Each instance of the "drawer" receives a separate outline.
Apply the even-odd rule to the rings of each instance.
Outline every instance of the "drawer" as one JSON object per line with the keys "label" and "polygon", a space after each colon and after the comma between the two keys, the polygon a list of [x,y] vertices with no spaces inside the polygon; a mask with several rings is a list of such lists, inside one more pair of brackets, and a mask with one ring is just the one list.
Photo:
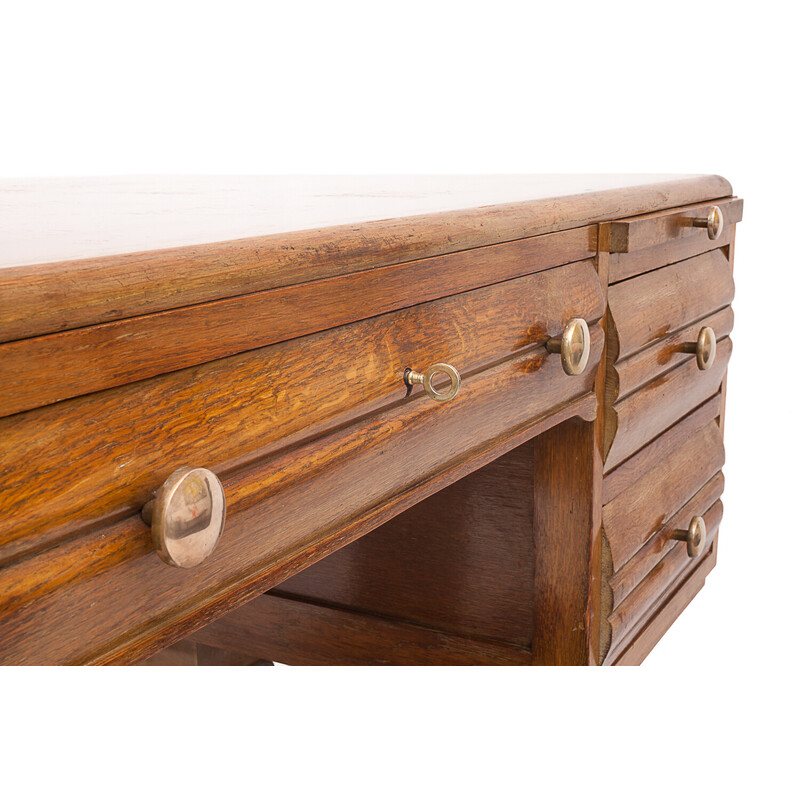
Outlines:
{"label": "drawer", "polygon": [[[592,263],[587,261],[458,295],[316,334],[2,419],[0,431],[5,447],[0,459],[5,481],[0,493],[0,507],[15,511],[0,518],[0,561],[28,547],[54,541],[100,519],[124,515],[142,507],[152,492],[176,467],[189,462],[226,472],[402,401],[407,391],[402,377],[406,367],[421,369],[440,361],[453,364],[465,376],[557,335],[572,316],[597,321],[603,310],[602,294]],[[48,503],[37,502],[36,493],[46,485]],[[70,457],[66,469],[62,453]],[[423,393],[416,387],[412,399]]]}
{"label": "drawer", "polygon": [[[602,349],[603,296],[592,261],[585,261],[467,292],[165,375],[0,419],[0,432],[7,446],[0,457],[6,478],[0,494],[3,513],[0,531],[0,591],[7,600],[0,626],[6,662],[109,660],[147,651],[152,637],[169,636],[209,618],[293,573],[547,426],[577,414],[591,419],[595,412],[592,384]],[[219,545],[207,561],[188,571],[170,567],[158,560],[138,511],[167,476],[184,464],[210,468],[222,478],[228,503],[228,521]],[[570,377],[543,345],[574,316],[590,322],[591,358],[584,373]],[[407,367],[422,369],[441,360],[461,370],[463,389],[451,403],[435,403],[417,387],[408,398],[402,376]]]}
{"label": "drawer", "polygon": [[[730,263],[722,250],[717,249],[682,262],[664,267],[609,287],[608,338],[606,384],[605,467],[610,470],[716,392],[723,380],[731,352],[730,334],[733,326],[733,313],[729,305],[735,295]],[[704,329],[712,329],[716,350],[714,358],[701,366],[693,352]]]}
{"label": "drawer", "polygon": [[[717,394],[607,476],[604,483],[602,548],[604,607],[601,650],[609,664],[647,622],[654,608],[703,561],[716,537],[722,514],[721,494],[725,485],[721,471],[724,461],[724,451],[718,419],[721,408],[721,397]],[[702,517],[706,531],[705,545],[699,551],[690,555],[687,543],[674,538],[679,532],[688,530],[694,517]]]}
{"label": "drawer", "polygon": [[[259,284],[248,285],[246,294],[195,304],[190,286],[198,276],[183,275],[179,291],[161,297],[149,283],[139,299],[145,303],[178,302],[182,307],[151,313],[5,342],[14,335],[11,308],[0,312],[0,388],[0,417],[208,362],[420,304],[594,257],[596,250],[596,227],[590,226],[386,266],[361,264],[361,271],[320,279],[298,276],[283,262],[276,278],[280,285],[265,291],[255,291]],[[320,245],[302,261],[306,267],[328,251]],[[87,290],[87,278],[77,279],[69,287],[72,294]],[[300,258],[295,248],[285,247],[285,257]],[[193,269],[207,275],[208,264]],[[69,326],[77,325],[75,313],[70,315]],[[228,252],[222,263],[230,264],[233,254]],[[113,309],[107,315],[116,316],[123,312]],[[259,262],[269,255],[259,250]],[[129,289],[126,278],[118,281]],[[342,302],[357,296],[358,302]]]}
{"label": "drawer", "polygon": [[[600,240],[601,249],[608,252],[609,282],[614,283],[668,264],[679,262],[717,248],[724,248],[731,244],[736,223],[742,220],[743,202],[740,198],[728,198],[710,203],[704,203],[611,222],[601,227]],[[706,220],[712,208],[718,208],[722,219],[722,225],[717,238],[711,238],[708,229],[694,226],[692,222]]]}
{"label": "drawer", "polygon": [[684,328],[689,324],[729,305],[735,296],[731,265],[722,251],[718,249],[682,262],[664,267],[649,273],[609,287],[608,300],[611,323],[609,327],[609,350],[615,360],[620,361],[648,346]]}

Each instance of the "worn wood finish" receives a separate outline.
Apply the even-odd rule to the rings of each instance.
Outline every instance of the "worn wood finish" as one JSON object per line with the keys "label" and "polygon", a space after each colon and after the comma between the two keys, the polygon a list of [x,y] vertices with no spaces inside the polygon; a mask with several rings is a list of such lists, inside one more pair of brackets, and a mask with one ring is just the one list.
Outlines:
{"label": "worn wood finish", "polygon": [[657,565],[668,552],[676,547],[686,549],[686,544],[670,538],[676,531],[687,530],[692,517],[699,515],[703,517],[709,535],[713,538],[721,523],[723,508],[719,499],[724,488],[724,480],[722,473],[718,473],[693,496],[676,515],[671,518],[657,533],[653,535],[623,567],[609,578],[609,584],[613,594],[612,608],[616,608]]}
{"label": "worn wood finish", "polygon": [[641,349],[730,304],[735,294],[730,265],[723,252],[717,249],[688,260],[671,265],[610,287],[608,293],[608,306],[613,325],[609,329],[609,348],[611,360],[622,360]]}
{"label": "worn wood finish", "polygon": [[710,552],[705,555],[701,562],[669,596],[661,602],[658,608],[650,617],[646,626],[641,627],[637,634],[631,638],[624,650],[617,655],[614,664],[620,666],[639,666],[704,585],[705,579],[716,564],[717,556],[716,539]]}
{"label": "worn wood finish", "polygon": [[[269,593],[284,605],[259,604],[260,612],[238,610],[199,634],[203,641],[237,647],[253,655],[272,653],[276,659],[308,664],[346,663],[447,664],[462,663],[437,647],[420,652],[417,639],[409,640],[406,625],[411,624],[449,636],[468,636],[483,657],[471,663],[508,663],[506,651],[495,652],[498,643],[514,646],[518,654],[527,651],[528,664],[584,664],[596,661],[589,629],[591,588],[592,526],[600,524],[592,490],[599,454],[591,424],[571,418],[399,516],[365,538],[295,576]],[[313,628],[313,641],[307,632],[289,634],[277,616],[288,608],[290,618],[314,619],[317,614],[332,615],[330,626]],[[384,641],[372,655],[363,651],[363,639],[372,624],[370,643],[379,630]],[[358,634],[343,636],[342,624],[358,614]],[[481,648],[491,643],[494,662]],[[247,635],[257,638],[257,648],[249,647]],[[251,628],[245,635],[241,620],[247,620]],[[286,634],[290,645],[279,640]]]}
{"label": "worn wood finish", "polygon": [[[360,541],[281,584],[271,594],[297,603],[327,606],[372,617],[380,627],[386,619],[527,649],[533,664],[587,664],[597,660],[589,625],[592,584],[593,528],[599,528],[599,509],[595,507],[593,486],[599,455],[592,424],[573,418],[553,428],[401,515]],[[435,661],[437,654],[426,653],[419,662],[416,648],[409,649],[402,628],[393,646],[393,663],[452,663]],[[347,656],[347,641],[333,645],[345,663],[364,663],[357,641]],[[338,629],[317,631],[318,637],[338,637]],[[328,645],[319,643],[310,650],[316,652]],[[271,649],[262,639],[260,653]],[[276,652],[282,652],[280,643],[274,642]]]}
{"label": "worn wood finish", "polygon": [[[669,590],[685,578],[697,565],[697,561],[688,558],[685,548],[675,548],[670,550],[614,611],[608,618],[611,629],[611,646],[607,655],[607,661],[613,662],[628,639],[634,637],[646,624],[649,617],[653,616],[653,609]],[[716,529],[710,531],[705,554],[712,545],[717,533]]]}
{"label": "worn wood finish", "polygon": [[[600,178],[588,192],[583,187],[593,182],[584,177],[580,183],[550,182],[531,175],[529,188],[513,202],[492,205],[464,201],[460,206],[451,199],[440,213],[419,213],[411,202],[402,215],[375,220],[370,215],[381,207],[372,194],[365,199],[367,222],[329,226],[330,215],[315,216],[313,209],[336,206],[336,197],[310,197],[312,213],[303,217],[305,230],[299,231],[293,218],[288,225],[270,229],[269,214],[251,238],[237,239],[242,233],[236,221],[237,203],[250,211],[249,200],[234,200],[225,213],[236,223],[228,242],[223,228],[215,228],[219,241],[208,244],[208,224],[200,211],[189,218],[183,247],[148,251],[151,234],[140,245],[126,236],[132,222],[140,227],[148,212],[155,218],[170,216],[161,197],[145,196],[145,217],[139,207],[113,215],[112,231],[101,252],[118,254],[91,257],[93,247],[84,240],[98,228],[95,216],[83,217],[81,204],[75,204],[76,216],[54,233],[56,249],[48,256],[20,254],[4,260],[0,275],[0,341],[14,340],[276,288],[582,226],[612,218],[728,197],[732,186],[720,176],[694,176],[662,181],[640,176],[626,180]],[[63,252],[64,230],[80,229],[80,237]],[[0,216],[16,236],[21,223],[6,213]],[[226,184],[222,178],[211,194],[217,197]],[[31,242],[48,242],[40,230]],[[21,196],[15,185],[10,196],[16,200]],[[271,199],[273,210],[281,198],[280,194]],[[100,219],[109,222],[100,204]],[[201,191],[197,207],[204,207]]]}
{"label": "worn wood finish", "polygon": [[290,598],[267,594],[259,597],[198,631],[195,636],[204,642],[293,665],[521,665],[530,663],[530,652],[525,649],[486,640],[481,640],[407,623],[313,603],[299,602]]}
{"label": "worn wood finish", "polygon": [[683,344],[695,343],[702,327],[708,326],[713,329],[717,338],[721,339],[730,335],[733,329],[734,317],[732,309],[727,307],[721,311],[704,318],[656,342],[613,366],[608,370],[607,391],[609,402],[613,403],[624,398],[660,375],[683,363],[695,360],[695,354],[683,352]]}
{"label": "worn wood finish", "polygon": [[[595,453],[593,460],[593,520],[591,532],[590,585],[590,597],[587,621],[589,640],[589,664],[602,664],[604,627],[607,627],[607,612],[605,599],[604,570],[604,553],[602,537],[602,519],[605,427],[608,416],[606,409],[606,392],[608,361],[608,310],[600,322],[605,336],[606,347],[595,377],[594,391],[597,398],[598,408],[593,430]],[[596,260],[598,276],[606,299],[608,294],[609,258],[607,243],[608,227],[601,224],[598,228],[598,252]]]}
{"label": "worn wood finish", "polygon": [[260,292],[0,345],[0,416],[18,412],[195,365],[470,290],[593,257],[597,233],[586,227],[512,242]]}
{"label": "worn wood finish", "polygon": [[[733,236],[741,205],[722,178],[707,176],[676,180],[572,184],[576,191],[547,194],[540,183],[511,180],[520,195],[481,194],[482,204],[458,203],[477,187],[422,198],[391,193],[305,197],[302,213],[272,196],[270,211],[238,205],[245,194],[214,191],[205,210],[195,204],[203,195],[138,196],[139,210],[94,203],[108,225],[87,224],[82,203],[52,202],[31,233],[1,213],[0,283],[0,464],[0,663],[180,663],[249,663],[260,656],[295,663],[481,663],[526,664],[632,663],[642,658],[689,600],[716,559],[722,488],[724,377],[730,353]],[[158,559],[138,510],[168,474],[185,463],[214,469],[225,484],[229,518],[220,545],[211,557],[192,570],[171,569]],[[574,315],[590,321],[593,354],[585,374],[569,378],[543,345]],[[402,372],[441,360],[455,364],[465,380],[457,400],[437,405],[417,389],[406,398]],[[668,538],[697,512],[706,519],[710,544],[703,558],[689,561],[684,545]],[[719,336],[716,364],[701,374],[691,356],[677,350],[709,323]],[[725,207],[726,234],[713,245],[704,231],[680,224],[714,203]],[[82,220],[83,228],[67,237],[59,220]],[[506,192],[506,178],[485,182]],[[10,192],[24,206],[26,189]]]}
{"label": "worn wood finish", "polygon": [[[650,271],[691,258],[715,249],[729,247],[736,226],[732,225],[724,229],[718,240],[711,240],[707,236],[678,238],[655,246],[629,253],[606,253],[609,267],[609,283],[613,284]],[[609,223],[602,223],[598,238],[607,240],[609,236],[603,234],[603,228],[608,229]]]}
{"label": "worn wood finish", "polygon": [[[170,473],[184,464],[202,464],[223,472],[341,425],[403,400],[406,390],[402,377],[405,367],[424,368],[438,360],[454,364],[465,376],[559,333],[572,315],[596,321],[603,312],[603,297],[591,262],[580,263],[510,281],[164,376],[1,419],[0,432],[6,446],[0,456],[4,479],[0,492],[0,562],[66,537],[97,521],[125,515],[142,506]],[[40,486],[48,486],[48,503],[34,502]],[[585,386],[585,377],[568,379],[564,387]],[[411,397],[437,407],[417,388]],[[530,364],[547,356],[539,349]],[[65,468],[64,453],[69,453],[69,467]]]}
{"label": "worn wood finish", "polygon": [[658,530],[708,481],[721,469],[724,463],[724,449],[719,428],[715,421],[710,421],[699,431],[682,441],[674,436],[663,442],[657,440],[650,446],[659,456],[656,464],[646,472],[639,473],[636,480],[624,491],[603,507],[603,527],[610,546],[614,571],[619,570],[639,549]]}
{"label": "worn wood finish", "polygon": [[607,471],[623,461],[693,409],[718,392],[730,358],[732,347],[730,337],[718,341],[716,357],[713,365],[705,371],[700,371],[695,361],[691,360],[658,377],[606,411],[606,445],[608,449],[605,460]]}
{"label": "worn wood finish", "polygon": [[350,545],[281,584],[272,591],[282,596],[407,622],[442,631],[502,641],[530,649],[533,626],[534,537],[533,522],[534,490],[534,442],[528,442],[434,495]]}
{"label": "worn wood finish", "polygon": [[618,466],[604,477],[602,496],[604,505],[609,503],[637,481],[642,475],[660,467],[666,454],[681,448],[711,422],[719,417],[721,410],[721,396],[719,392],[661,435],[653,444],[641,450]]}
{"label": "worn wood finish", "polygon": [[534,664],[567,665],[594,663],[598,655],[592,650],[593,634],[590,628],[592,617],[590,606],[593,588],[593,548],[600,529],[599,507],[593,502],[600,487],[594,485],[599,474],[595,467],[601,460],[592,425],[573,419],[540,435],[534,442],[534,527],[535,557],[534,561],[532,658]]}
{"label": "worn wood finish", "polygon": [[[724,377],[721,388],[722,404],[722,409],[719,422],[721,431],[724,433],[725,421],[725,400],[727,393],[727,371]],[[731,269],[731,274],[733,274],[735,243],[735,228],[731,233],[731,240],[729,245],[726,249],[727,256]]]}
{"label": "worn wood finish", "polygon": [[609,224],[608,245],[611,253],[628,253],[649,248],[680,239],[708,238],[707,230],[693,226],[687,221],[694,217],[705,218],[714,204],[722,211],[725,229],[742,220],[743,201],[737,197],[711,204],[705,203],[685,207],[677,211],[659,212],[637,216],[631,219],[615,220]]}
{"label": "worn wood finish", "polygon": [[65,563],[46,552],[0,570],[0,594],[5,600],[0,626],[4,663],[137,661],[187,634],[224,611],[266,589],[552,425],[577,414],[594,418],[593,372],[603,348],[600,326],[592,327],[592,358],[587,372],[577,378],[564,375],[559,359],[547,358],[538,346],[467,379],[456,401],[439,405],[425,398],[410,398],[372,416],[368,426],[348,426],[272,457],[224,479],[230,518],[214,556],[189,572],[165,566],[152,551],[147,529],[137,515],[97,530],[58,549]]}

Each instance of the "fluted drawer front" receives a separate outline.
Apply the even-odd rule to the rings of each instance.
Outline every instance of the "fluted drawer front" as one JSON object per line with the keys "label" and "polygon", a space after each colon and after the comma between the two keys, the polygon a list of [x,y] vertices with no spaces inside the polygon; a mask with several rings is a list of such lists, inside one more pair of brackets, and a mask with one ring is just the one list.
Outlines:
{"label": "fluted drawer front", "polygon": [[[0,436],[5,444],[0,456],[4,481],[0,489],[0,508],[14,508],[14,514],[0,515],[0,561],[67,535],[99,519],[135,512],[176,468],[188,465],[205,467],[222,473],[404,400],[407,390],[403,375],[407,367],[423,371],[436,362],[446,362],[465,376],[528,348],[542,346],[576,316],[594,323],[603,313],[603,298],[592,262],[579,263],[439,300],[154,378],[1,419]],[[47,504],[36,501],[46,486]],[[412,398],[424,393],[421,386],[413,390]],[[69,455],[69,469],[64,468],[64,453]]]}
{"label": "fluted drawer front", "polygon": [[676,263],[663,265],[644,274],[610,285],[608,292],[608,337],[606,383],[606,424],[604,428],[604,450],[605,472],[611,470],[720,389],[732,349],[730,337],[734,321],[731,306],[734,290],[729,248],[716,248]]}
{"label": "fluted drawer front", "polygon": [[674,369],[654,378],[629,395],[613,404],[608,410],[606,433],[607,452],[604,467],[609,471],[643,447],[674,423],[719,391],[732,351],[731,338],[725,338],[719,344],[713,366],[703,371],[699,370],[694,360],[685,361]]}
{"label": "fluted drawer front", "polygon": [[730,305],[734,296],[734,286],[731,266],[726,256],[719,248],[710,252],[676,264],[668,265],[641,276],[609,287],[609,309],[613,322],[613,333],[610,329],[609,344],[616,359],[621,360],[684,328],[688,325]]}
{"label": "fluted drawer front", "polygon": [[645,624],[658,603],[698,565],[713,546],[722,514],[722,505],[724,450],[719,422],[721,398],[715,395],[607,476],[604,483],[604,503],[602,515],[603,585],[604,606],[601,624],[602,655],[610,664]]}

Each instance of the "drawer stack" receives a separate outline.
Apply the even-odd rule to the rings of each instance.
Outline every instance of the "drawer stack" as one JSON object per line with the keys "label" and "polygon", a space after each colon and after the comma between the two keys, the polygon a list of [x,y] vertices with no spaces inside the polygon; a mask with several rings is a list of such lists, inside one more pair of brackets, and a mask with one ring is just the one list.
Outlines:
{"label": "drawer stack", "polygon": [[[608,335],[605,402],[600,657],[603,663],[627,664],[640,662],[701,586],[716,559],[716,537],[722,513],[723,466],[724,458],[721,425],[724,406],[724,379],[731,352],[733,282],[732,265],[734,226],[741,218],[742,201],[733,198],[715,206],[699,205],[601,225],[600,242],[608,252]],[[694,226],[716,214],[723,222],[721,231]],[[685,542],[691,525],[694,542]]]}

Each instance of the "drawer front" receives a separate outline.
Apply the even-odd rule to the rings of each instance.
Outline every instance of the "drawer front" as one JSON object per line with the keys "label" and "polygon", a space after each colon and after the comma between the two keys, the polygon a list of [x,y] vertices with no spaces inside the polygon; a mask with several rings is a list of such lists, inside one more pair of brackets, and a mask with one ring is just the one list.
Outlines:
{"label": "drawer front", "polygon": [[[196,305],[185,299],[182,307],[0,344],[0,417],[155,376],[330,329],[375,316],[594,257],[596,249],[596,228],[591,226],[382,267],[362,265],[362,271],[323,279],[307,280]],[[146,296],[153,301],[161,299],[150,285]],[[281,270],[281,281],[291,280],[292,274]],[[313,254],[315,260],[325,248],[321,248]],[[357,303],[344,300],[357,296]]]}
{"label": "drawer front", "polygon": [[[103,660],[128,652],[135,639],[138,656],[153,647],[152,638],[230,606],[261,591],[536,432],[577,413],[591,419],[596,409],[592,386],[604,339],[599,321],[605,305],[592,262],[579,262],[175,373],[2,419],[5,443],[2,506],[16,511],[3,516],[0,593],[6,601],[0,623],[3,657],[8,663]],[[184,463],[213,469],[222,479],[228,502],[228,523],[216,551],[199,566],[186,571],[165,566],[156,555],[138,511],[165,478]],[[592,356],[585,373],[566,376],[559,359],[542,346],[574,316],[590,322]],[[422,369],[439,360],[454,364],[462,372],[462,390],[451,403],[435,403],[418,388],[405,398],[404,368]]]}
{"label": "drawer front", "polygon": [[[614,283],[668,264],[679,262],[717,248],[726,247],[732,242],[735,225],[742,219],[743,201],[738,198],[728,198],[710,203],[700,204],[612,222],[602,227],[600,238],[601,248],[609,252],[609,282]],[[692,222],[707,219],[709,213],[714,206],[719,209],[723,221],[721,231],[716,239],[710,237],[707,229],[693,226]]]}
{"label": "drawer front", "polygon": [[610,286],[608,300],[613,329],[609,336],[609,344],[617,360],[621,360],[684,328],[689,324],[729,305],[735,296],[731,265],[723,252],[718,249],[685,261],[663,267],[647,274]]}
{"label": "drawer front", "polygon": [[[5,480],[0,492],[0,508],[15,512],[0,516],[0,560],[75,532],[99,519],[123,515],[140,508],[173,470],[184,464],[202,465],[225,472],[404,400],[406,389],[402,376],[406,367],[422,370],[439,361],[453,364],[464,376],[556,336],[571,317],[579,316],[595,322],[604,311],[601,290],[591,261],[581,263],[462,294],[166,375],[1,419],[0,433],[5,445],[0,461]],[[47,504],[36,500],[43,487],[47,487]]]}
{"label": "drawer front", "polygon": [[[609,664],[648,621],[652,611],[666,595],[701,563],[713,545],[722,516],[722,504],[724,451],[718,417],[721,409],[721,397],[716,395],[605,478],[604,492],[602,549],[604,604],[601,651]],[[703,517],[707,537],[701,551],[690,554],[688,544],[675,537],[688,530],[693,518]]]}
{"label": "drawer front", "polygon": [[[730,306],[734,293],[731,265],[724,250],[717,249],[675,264],[669,265],[609,287],[608,341],[606,383],[605,467],[608,472],[686,414],[717,392],[724,378],[732,347],[729,336],[733,326],[733,313]],[[701,367],[692,348],[696,347],[703,330],[712,329],[717,351],[713,361]]]}
{"label": "drawer front", "polygon": [[687,360],[674,369],[657,376],[631,394],[613,404],[607,413],[605,434],[607,447],[605,470],[610,470],[655,438],[659,434],[694,408],[719,391],[732,351],[731,338],[724,338],[718,344],[714,363],[708,370],[700,371],[694,359]]}

